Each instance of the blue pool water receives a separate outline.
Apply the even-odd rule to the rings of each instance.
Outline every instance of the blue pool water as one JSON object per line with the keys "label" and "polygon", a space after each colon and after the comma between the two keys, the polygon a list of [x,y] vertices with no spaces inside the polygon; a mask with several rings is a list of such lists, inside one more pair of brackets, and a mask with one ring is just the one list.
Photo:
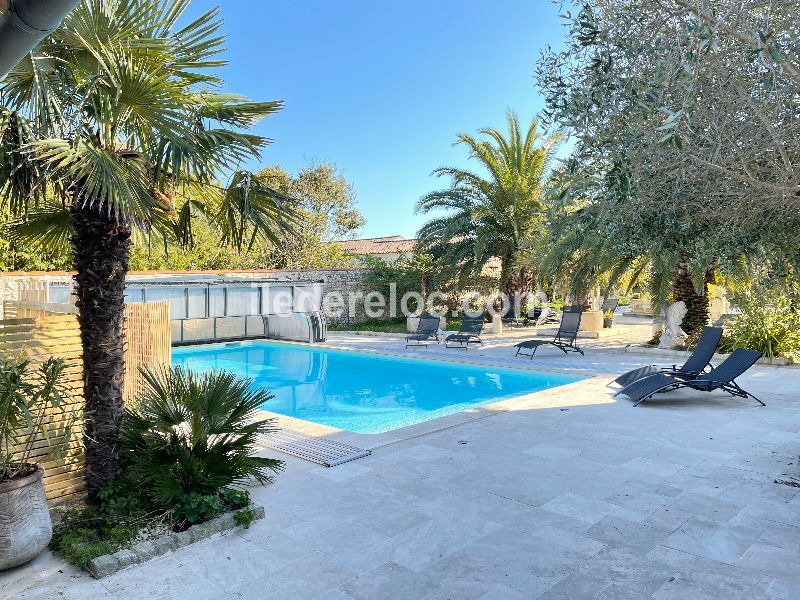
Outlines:
{"label": "blue pool water", "polygon": [[578,381],[582,377],[472,365],[465,365],[433,360],[403,358],[268,341],[233,343],[173,348],[172,363],[201,371],[226,369],[253,379],[256,385],[267,389],[276,396],[263,406],[266,410],[357,433],[381,433],[457,412],[467,408]]}

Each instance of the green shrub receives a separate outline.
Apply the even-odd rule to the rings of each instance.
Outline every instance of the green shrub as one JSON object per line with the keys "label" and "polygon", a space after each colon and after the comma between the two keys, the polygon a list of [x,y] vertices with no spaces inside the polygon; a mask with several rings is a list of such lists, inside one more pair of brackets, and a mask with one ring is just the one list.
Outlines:
{"label": "green shrub", "polygon": [[207,495],[203,495],[192,492],[177,499],[174,508],[174,517],[178,522],[192,524],[205,521],[213,518],[223,512],[223,505],[219,494]]}
{"label": "green shrub", "polygon": [[175,511],[192,522],[214,512],[222,490],[233,485],[242,484],[251,478],[263,484],[271,481],[271,474],[282,469],[283,461],[254,456],[258,436],[275,431],[273,419],[256,419],[258,408],[273,397],[268,392],[254,388],[250,380],[225,372],[199,374],[180,367],[173,367],[157,372],[142,369],[147,389],[134,407],[126,409],[118,439],[122,469],[121,484],[124,488],[143,497],[149,506]]}
{"label": "green shrub", "polygon": [[272,397],[269,393],[254,389],[249,380],[224,372],[201,375],[178,367],[157,372],[142,370],[148,388],[134,407],[126,409],[118,439],[122,470],[117,480],[99,492],[97,505],[64,511],[56,525],[50,547],[56,553],[74,564],[83,567],[96,557],[114,552],[134,542],[145,527],[180,531],[195,523],[206,521],[228,511],[236,511],[236,523],[247,527],[252,520],[249,492],[231,487],[252,478],[261,483],[269,483],[272,474],[282,468],[282,461],[253,456],[257,437],[274,431],[272,419],[255,419],[258,408]]}
{"label": "green shrub", "polygon": [[249,493],[245,490],[240,490],[231,488],[227,488],[220,491],[220,496],[223,503],[226,507],[235,510],[241,509],[249,506],[251,501]]}
{"label": "green shrub", "polygon": [[254,516],[250,507],[250,494],[245,490],[225,488],[212,495],[188,494],[178,500],[171,510],[150,510],[138,495],[127,492],[117,483],[113,483],[98,494],[99,504],[62,510],[55,522],[50,547],[53,552],[79,567],[84,567],[93,559],[99,556],[113,553],[132,544],[144,528],[156,526],[159,531],[182,531],[193,524],[211,519],[225,512],[235,511],[234,518],[237,525],[248,527]]}
{"label": "green shrub", "polygon": [[242,527],[246,529],[250,527],[254,518],[254,512],[248,508],[234,512],[234,520],[237,525]]}
{"label": "green shrub", "polygon": [[332,331],[371,331],[387,333],[403,333],[407,331],[406,320],[403,316],[399,318],[375,319],[369,319],[356,323],[351,323],[341,322],[329,324],[328,328]]}
{"label": "green shrub", "polygon": [[751,286],[736,291],[731,296],[732,303],[743,312],[733,319],[720,343],[720,352],[730,352],[737,348],[745,348],[762,352],[765,358],[783,357],[793,359],[800,353],[800,318],[797,311],[798,302],[795,291],[791,288],[783,286]]}
{"label": "green shrub", "polygon": [[126,502],[119,501],[105,505],[102,504],[64,510],[54,524],[50,547],[53,552],[79,567],[84,567],[93,559],[102,555],[113,553],[135,540],[142,526],[155,517],[135,508],[134,500]]}
{"label": "green shrub", "polygon": [[660,341],[660,337],[663,335],[664,331],[663,329],[659,329],[654,335],[651,339],[646,342],[646,345],[654,346],[658,345]]}
{"label": "green shrub", "polygon": [[0,482],[28,475],[36,469],[32,456],[37,453],[42,443],[46,444],[51,455],[58,459],[73,439],[73,431],[79,416],[76,405],[67,402],[69,391],[60,383],[67,364],[60,358],[49,358],[34,369],[29,360],[0,356]]}
{"label": "green shrub", "polygon": [[180,498],[172,512],[172,517],[175,523],[176,528],[182,529],[186,526],[211,519],[225,512],[243,509],[250,505],[250,497],[248,491],[229,488],[225,488],[214,494],[203,495],[192,492]]}

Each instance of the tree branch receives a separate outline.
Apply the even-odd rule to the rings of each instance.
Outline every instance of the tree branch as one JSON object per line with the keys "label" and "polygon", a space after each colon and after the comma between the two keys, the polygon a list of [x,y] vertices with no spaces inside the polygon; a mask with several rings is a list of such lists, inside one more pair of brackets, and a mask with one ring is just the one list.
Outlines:
{"label": "tree branch", "polygon": [[776,67],[780,68],[782,72],[792,79],[800,86],[800,70],[792,64],[789,60],[774,56],[768,45],[765,45],[760,39],[754,38],[739,30],[724,23],[723,18],[717,19],[713,18],[706,10],[699,10],[694,3],[689,0],[671,0],[696,16],[715,29],[722,31],[733,38],[750,47],[760,50],[763,56]]}

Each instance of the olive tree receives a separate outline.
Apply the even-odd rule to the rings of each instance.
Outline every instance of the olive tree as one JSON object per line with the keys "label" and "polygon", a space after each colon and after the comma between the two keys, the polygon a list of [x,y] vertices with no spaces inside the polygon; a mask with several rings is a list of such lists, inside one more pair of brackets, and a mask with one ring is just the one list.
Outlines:
{"label": "olive tree", "polygon": [[658,295],[666,297],[665,280],[671,280],[673,298],[687,301],[689,329],[696,329],[707,319],[706,285],[718,270],[741,270],[743,257],[797,261],[796,244],[788,233],[797,227],[800,195],[795,169],[799,128],[797,64],[791,50],[799,28],[790,3],[758,0],[725,0],[713,3],[690,0],[595,0],[583,2],[576,13],[564,12],[570,31],[565,51],[545,50],[536,75],[546,100],[545,121],[556,123],[575,139],[575,150],[566,167],[572,189],[564,198],[577,204],[570,213],[592,232],[591,238],[611,255],[626,257],[634,267],[646,263],[654,273]]}

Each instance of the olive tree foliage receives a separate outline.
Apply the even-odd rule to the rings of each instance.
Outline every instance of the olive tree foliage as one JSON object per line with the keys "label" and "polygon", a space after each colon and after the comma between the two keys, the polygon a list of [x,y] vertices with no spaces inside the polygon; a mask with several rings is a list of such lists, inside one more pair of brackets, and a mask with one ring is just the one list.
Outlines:
{"label": "olive tree foliage", "polygon": [[340,246],[329,242],[354,236],[366,221],[356,206],[357,200],[353,186],[332,164],[323,161],[311,163],[300,169],[296,175],[291,175],[278,165],[270,166],[259,171],[258,176],[271,187],[294,199],[297,203],[299,218],[296,226],[297,236],[287,244],[273,245],[266,250],[266,261],[274,268],[347,267],[350,257]]}
{"label": "olive tree foliage", "polygon": [[588,0],[562,14],[568,27],[567,47],[562,51],[545,50],[537,68],[537,80],[546,100],[545,123],[556,123],[575,140],[574,152],[563,168],[563,186],[553,251],[564,258],[583,259],[578,273],[624,271],[626,266],[650,275],[658,298],[688,296],[699,301],[697,320],[703,319],[705,286],[719,270],[735,273],[746,269],[746,261],[769,260],[781,265],[799,263],[797,244],[789,232],[797,230],[800,193],[796,164],[800,161],[800,85],[797,40],[800,26],[794,2],[775,0]]}

